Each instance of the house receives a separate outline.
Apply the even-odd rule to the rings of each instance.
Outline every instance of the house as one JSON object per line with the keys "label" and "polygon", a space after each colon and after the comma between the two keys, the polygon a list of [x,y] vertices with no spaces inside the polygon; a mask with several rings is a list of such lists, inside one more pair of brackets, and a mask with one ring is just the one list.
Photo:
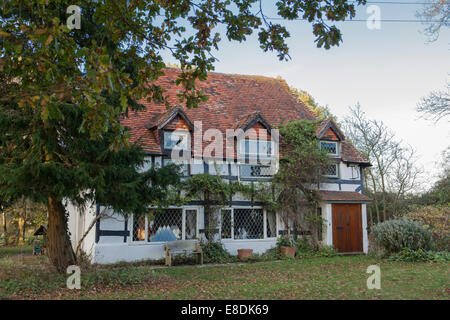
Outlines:
{"label": "house", "polygon": [[[131,112],[122,124],[131,130],[131,142],[142,146],[148,155],[147,168],[151,166],[163,166],[173,161],[183,164],[183,173],[186,177],[203,173],[218,174],[224,179],[230,181],[236,180],[246,183],[271,180],[273,166],[246,161],[256,155],[271,159],[278,148],[275,128],[279,123],[300,119],[315,120],[315,115],[291,93],[287,84],[282,80],[268,77],[210,73],[206,81],[200,82],[199,86],[210,98],[196,109],[186,109],[180,106],[177,95],[181,89],[175,83],[179,69],[165,69],[165,75],[157,80],[166,90],[172,107],[168,109],[163,105],[141,101],[146,107],[145,111]],[[317,130],[320,146],[328,151],[333,163],[325,172],[326,180],[319,187],[322,198],[319,209],[326,222],[319,237],[324,244],[333,245],[341,252],[366,253],[368,249],[366,205],[370,200],[364,193],[362,169],[371,165],[366,158],[352,146],[333,120],[327,119],[321,123]],[[90,232],[83,242],[82,247],[96,263],[109,263],[164,258],[163,246],[166,241],[196,239],[204,236],[206,224],[202,199],[196,199],[183,206],[165,208],[162,213],[149,210],[153,214],[138,218],[131,216],[125,218],[112,212],[95,223],[95,231]],[[230,198],[230,206],[220,209],[218,235],[225,249],[235,255],[240,248],[251,248],[256,253],[261,253],[276,245],[277,237],[284,232],[285,227],[278,213],[267,212],[262,203],[238,194]],[[74,247],[97,215],[104,210],[101,204],[93,204],[83,211],[69,204],[69,229]],[[206,155],[219,134],[226,143],[216,145],[214,151]],[[236,134],[231,138],[226,135],[230,130]],[[181,154],[181,158],[174,159],[174,154]]]}

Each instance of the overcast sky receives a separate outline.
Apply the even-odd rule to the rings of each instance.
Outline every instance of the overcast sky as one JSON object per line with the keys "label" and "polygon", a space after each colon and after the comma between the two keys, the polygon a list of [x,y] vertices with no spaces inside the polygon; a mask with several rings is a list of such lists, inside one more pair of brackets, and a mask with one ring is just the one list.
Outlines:
{"label": "overcast sky", "polygon": [[[424,27],[421,23],[391,22],[381,22],[381,30],[369,30],[364,22],[345,22],[337,24],[343,33],[343,44],[328,50],[315,48],[311,24],[303,21],[285,22],[292,36],[288,41],[292,60],[280,62],[273,53],[262,53],[255,35],[242,44],[223,41],[216,56],[220,60],[216,64],[216,72],[274,76],[281,76],[291,86],[308,91],[320,104],[329,106],[330,110],[340,119],[348,114],[348,108],[359,102],[368,117],[384,121],[397,135],[400,139],[416,148],[420,157],[420,163],[429,173],[425,180],[426,184],[434,181],[437,168],[435,162],[440,159],[440,154],[450,143],[449,121],[445,120],[435,123],[421,119],[415,109],[420,98],[432,90],[444,89],[446,81],[450,81],[450,30],[443,30],[438,40],[427,44],[427,38],[422,32]],[[381,19],[417,19],[415,13],[423,5],[378,4],[381,14]],[[359,7],[357,11],[356,19],[367,19],[366,7]],[[265,10],[268,16],[275,16],[268,6]],[[411,2],[415,0],[393,0],[396,1]]]}

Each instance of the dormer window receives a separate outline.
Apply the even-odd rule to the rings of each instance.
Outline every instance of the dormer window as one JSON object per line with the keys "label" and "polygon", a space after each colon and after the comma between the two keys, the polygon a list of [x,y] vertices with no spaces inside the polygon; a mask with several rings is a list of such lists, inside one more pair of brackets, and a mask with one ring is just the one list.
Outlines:
{"label": "dormer window", "polygon": [[321,149],[326,151],[329,155],[333,156],[337,156],[339,155],[338,142],[332,141],[320,141],[320,147]]}
{"label": "dormer window", "polygon": [[240,156],[246,157],[257,158],[271,158],[274,154],[274,142],[265,140],[247,139],[240,140],[239,151]]}
{"label": "dormer window", "polygon": [[190,136],[188,131],[164,131],[164,149],[169,149],[188,150],[190,145],[189,140],[190,142]]}

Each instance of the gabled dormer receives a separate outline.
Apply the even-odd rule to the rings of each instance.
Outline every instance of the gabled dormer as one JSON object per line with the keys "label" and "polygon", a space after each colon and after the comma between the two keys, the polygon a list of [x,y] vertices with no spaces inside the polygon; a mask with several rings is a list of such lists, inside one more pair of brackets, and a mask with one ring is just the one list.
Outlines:
{"label": "gabled dormer", "polygon": [[332,157],[340,158],[341,154],[341,142],[345,140],[345,136],[332,119],[329,118],[319,125],[317,136],[320,141],[320,148],[326,150],[328,154]]}
{"label": "gabled dormer", "polygon": [[260,112],[255,112],[243,117],[236,125],[235,129],[242,129],[243,134],[236,137],[237,139],[237,150],[238,158],[245,159],[251,158],[266,159],[271,158],[275,156],[275,144],[271,136],[272,127],[270,125]]}
{"label": "gabled dormer", "polygon": [[191,150],[191,136],[194,126],[180,105],[171,109],[170,109],[165,113],[159,115],[150,120],[145,126],[148,130],[156,130],[160,140],[161,150],[168,152],[173,149],[184,150]]}
{"label": "gabled dormer", "polygon": [[340,159],[341,157],[342,143],[345,139],[345,137],[341,130],[337,126],[333,119],[329,118],[322,122],[319,126],[317,132],[317,136],[319,140],[319,146],[321,150],[326,150],[331,159],[332,163],[325,170],[324,175],[329,178],[335,178],[335,179],[340,177],[339,166]]}

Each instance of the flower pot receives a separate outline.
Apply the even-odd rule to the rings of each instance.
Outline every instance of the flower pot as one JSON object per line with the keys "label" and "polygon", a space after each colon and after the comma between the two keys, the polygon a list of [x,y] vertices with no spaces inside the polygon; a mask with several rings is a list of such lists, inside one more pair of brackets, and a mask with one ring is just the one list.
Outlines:
{"label": "flower pot", "polygon": [[237,252],[238,250],[238,255],[239,259],[243,260],[244,259],[252,255],[253,253],[253,249],[238,249]]}
{"label": "flower pot", "polygon": [[286,246],[282,246],[280,247],[281,255],[284,257],[293,257],[295,256],[296,248],[294,247]]}

